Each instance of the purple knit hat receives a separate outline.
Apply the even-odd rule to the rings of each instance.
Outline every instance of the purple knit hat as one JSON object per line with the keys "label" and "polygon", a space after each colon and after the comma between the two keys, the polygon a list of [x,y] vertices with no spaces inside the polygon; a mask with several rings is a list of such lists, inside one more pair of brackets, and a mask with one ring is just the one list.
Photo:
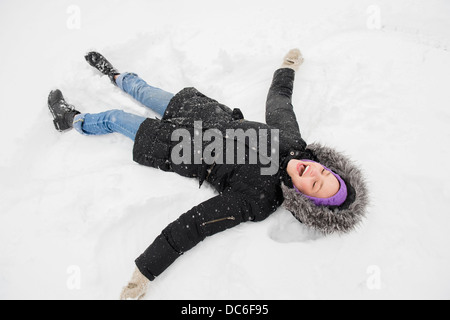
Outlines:
{"label": "purple knit hat", "polygon": [[[342,178],[331,170],[321,164],[327,171],[332,173],[336,177],[340,184],[340,188],[336,194],[331,197],[327,198],[320,198],[308,196],[299,191],[297,187],[294,184],[294,188],[296,191],[312,201],[318,206],[338,206],[342,205],[345,201],[347,197],[347,188],[345,183]],[[307,159],[303,159],[300,161],[311,162],[316,162],[312,160]]]}

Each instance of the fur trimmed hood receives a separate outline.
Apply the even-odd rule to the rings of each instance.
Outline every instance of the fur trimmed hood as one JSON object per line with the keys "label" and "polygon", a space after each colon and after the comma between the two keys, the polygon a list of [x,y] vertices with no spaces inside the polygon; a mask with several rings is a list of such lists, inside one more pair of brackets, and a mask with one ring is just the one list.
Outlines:
{"label": "fur trimmed hood", "polygon": [[361,221],[365,216],[367,207],[369,203],[368,191],[361,170],[345,155],[331,148],[316,143],[308,145],[306,149],[312,151],[320,163],[324,165],[340,176],[345,182],[347,186],[348,192],[347,200],[339,207],[317,206],[309,199],[299,194],[292,188],[282,185],[284,199],[283,206],[293,214],[300,222],[325,234],[338,233],[346,233],[352,231]]}

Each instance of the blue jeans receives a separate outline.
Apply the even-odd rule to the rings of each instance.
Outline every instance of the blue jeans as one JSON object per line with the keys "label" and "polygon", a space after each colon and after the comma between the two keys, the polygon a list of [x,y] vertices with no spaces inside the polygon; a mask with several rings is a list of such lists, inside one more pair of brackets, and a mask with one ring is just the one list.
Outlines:
{"label": "blue jeans", "polygon": [[[146,118],[119,110],[110,110],[105,112],[94,114],[85,113],[77,115],[74,119],[74,128],[79,132],[85,135],[101,135],[116,132],[120,133],[128,137],[134,141],[137,132],[141,124]],[[133,73],[123,73],[116,80],[117,86],[130,95],[145,106],[156,112],[162,116],[167,108],[168,104],[174,95],[161,89],[153,87],[149,85],[137,75]]]}

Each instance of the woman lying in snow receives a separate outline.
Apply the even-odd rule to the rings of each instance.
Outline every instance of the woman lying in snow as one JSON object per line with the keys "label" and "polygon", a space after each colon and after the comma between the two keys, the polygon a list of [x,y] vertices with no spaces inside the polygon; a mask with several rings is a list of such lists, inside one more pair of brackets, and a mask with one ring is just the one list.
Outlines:
{"label": "woman lying in snow", "polygon": [[[186,177],[199,179],[201,185],[205,180],[217,190],[218,195],[196,206],[168,225],[154,241],[135,262],[137,267],[128,285],[122,289],[121,299],[142,298],[146,293],[148,284],[169,267],[178,257],[192,248],[207,237],[238,225],[243,222],[264,220],[282,205],[302,223],[326,234],[337,232],[343,233],[352,230],[362,220],[368,200],[366,187],[360,171],[347,157],[329,148],[316,143],[309,145],[302,139],[292,104],[292,96],[295,73],[303,62],[300,50],[294,49],[287,54],[280,69],[276,70],[267,98],[266,111],[266,124],[245,120],[239,108],[232,110],[192,88],[186,88],[175,95],[150,86],[134,73],[119,73],[100,53],[92,52],[85,57],[89,64],[110,78],[113,84],[162,116],[162,120],[145,118],[118,110],[113,110],[95,114],[82,114],[66,102],[60,90],[50,92],[48,103],[57,131],[65,131],[73,128],[85,135],[99,135],[118,132],[134,140],[133,159],[140,164],[179,174]],[[202,120],[203,129],[213,129],[224,134],[223,140],[227,140],[226,129],[254,130],[268,134],[277,133],[277,143],[279,160],[274,174],[264,175],[260,169],[268,164],[259,161],[255,164],[243,163],[234,158],[234,163],[215,162],[211,164],[205,161],[176,163],[171,156],[179,141],[173,141],[172,133],[182,128],[193,137],[197,129],[194,125]],[[244,143],[246,160],[251,151],[248,143]],[[186,148],[193,157],[196,148]],[[202,144],[203,152],[208,144]]]}

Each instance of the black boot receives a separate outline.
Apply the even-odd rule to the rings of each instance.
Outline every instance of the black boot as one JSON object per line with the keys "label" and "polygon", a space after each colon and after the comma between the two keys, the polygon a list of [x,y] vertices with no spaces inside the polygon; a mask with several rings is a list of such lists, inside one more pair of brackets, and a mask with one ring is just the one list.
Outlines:
{"label": "black boot", "polygon": [[112,83],[117,86],[116,82],[114,78],[115,76],[120,74],[117,69],[115,69],[112,65],[104,56],[97,52],[89,52],[85,57],[86,60],[90,65],[109,77]]}
{"label": "black boot", "polygon": [[60,90],[54,90],[49,94],[48,101],[48,106],[53,116],[54,120],[53,120],[56,130],[60,131],[60,132],[68,130],[73,127],[73,120],[76,115],[81,113],[79,111],[75,110],[74,106],[68,104],[65,100]]}

